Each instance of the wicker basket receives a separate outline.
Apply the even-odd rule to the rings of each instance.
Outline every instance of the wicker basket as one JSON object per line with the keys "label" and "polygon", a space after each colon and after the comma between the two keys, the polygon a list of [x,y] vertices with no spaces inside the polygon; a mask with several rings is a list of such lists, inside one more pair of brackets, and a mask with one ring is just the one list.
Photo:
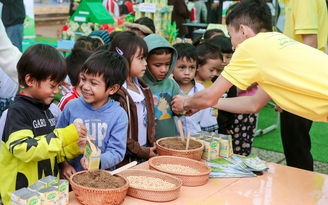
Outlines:
{"label": "wicker basket", "polygon": [[[125,196],[126,197],[129,186],[128,180],[125,177],[121,176],[126,182],[126,184],[122,187],[117,188],[113,189],[102,189],[86,187],[82,186],[78,184],[73,181],[74,176],[81,174],[88,171],[89,170],[84,170],[86,171],[81,171],[74,174],[70,177],[70,183],[77,199],[81,204],[86,205],[117,205],[121,204],[124,200]],[[104,171],[105,173],[105,170],[101,170]]]}
{"label": "wicker basket", "polygon": [[117,174],[125,177],[132,176],[142,176],[158,178],[176,185],[177,186],[173,188],[163,189],[151,189],[137,188],[130,186],[128,190],[128,195],[139,199],[156,202],[164,202],[171,201],[177,198],[178,198],[180,190],[182,183],[180,179],[170,175],[160,172],[152,170],[134,169],[130,169],[132,170],[126,170]]}
{"label": "wicker basket", "polygon": [[[209,177],[211,170],[210,166],[202,162],[190,159],[180,157],[168,156],[155,156],[157,157],[150,158],[148,162],[149,163],[149,167],[151,170],[155,170],[169,174],[177,177],[181,179],[182,181],[182,185],[185,186],[200,186],[206,184],[209,178]],[[197,170],[201,173],[195,174],[191,174],[179,173],[166,170],[158,167],[161,164],[175,164],[189,167]]]}
{"label": "wicker basket", "polygon": [[[202,142],[198,141],[201,145],[199,148],[191,150],[177,150],[164,147],[159,144],[162,141],[173,137],[166,137],[164,138],[158,139],[156,142],[156,148],[157,154],[161,156],[164,155],[175,156],[187,158],[197,160],[201,160],[204,148],[204,144]],[[192,140],[194,139],[189,139]]]}

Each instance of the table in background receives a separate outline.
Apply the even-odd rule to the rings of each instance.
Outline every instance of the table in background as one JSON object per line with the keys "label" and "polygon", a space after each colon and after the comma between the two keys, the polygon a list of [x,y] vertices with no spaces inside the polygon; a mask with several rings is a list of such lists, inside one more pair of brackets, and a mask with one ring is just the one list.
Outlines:
{"label": "table in background", "polygon": [[61,53],[62,53],[65,58],[69,55],[70,52],[71,54],[71,49],[67,49],[57,48],[57,50]]}
{"label": "table in background", "polygon": [[[281,205],[288,204],[301,204],[310,205],[315,204],[324,205],[328,204],[328,175],[308,171],[273,163],[268,163],[269,170],[262,175],[254,178],[213,178],[209,179],[208,183],[202,186],[194,187],[188,187],[182,186],[180,190],[180,196],[175,200],[168,202],[162,202],[159,204],[180,205],[214,205],[259,204]],[[142,200],[127,196],[121,205],[151,205],[159,203]],[[80,205],[75,197],[74,193],[70,191],[70,201],[69,205]],[[148,169],[148,162],[138,165],[131,169]]]}
{"label": "table in background", "polygon": [[192,31],[192,35],[191,33],[190,36],[192,39],[193,40],[199,36],[199,35],[203,35],[204,31],[205,32],[208,25],[207,23],[183,23],[185,24],[181,24],[188,27],[188,30],[189,32]]}
{"label": "table in background", "polygon": [[207,23],[183,23],[182,25],[189,27],[198,28],[202,28],[206,29],[208,25]]}

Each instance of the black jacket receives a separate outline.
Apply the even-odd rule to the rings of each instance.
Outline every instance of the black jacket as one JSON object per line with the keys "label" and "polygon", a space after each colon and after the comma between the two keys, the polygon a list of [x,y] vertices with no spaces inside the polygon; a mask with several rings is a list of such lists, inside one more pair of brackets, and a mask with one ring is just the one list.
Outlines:
{"label": "black jacket", "polygon": [[26,14],[25,12],[25,8],[23,0],[0,0],[0,1],[3,5],[2,12],[2,20],[5,27],[13,26],[19,24],[23,24],[25,19]]}

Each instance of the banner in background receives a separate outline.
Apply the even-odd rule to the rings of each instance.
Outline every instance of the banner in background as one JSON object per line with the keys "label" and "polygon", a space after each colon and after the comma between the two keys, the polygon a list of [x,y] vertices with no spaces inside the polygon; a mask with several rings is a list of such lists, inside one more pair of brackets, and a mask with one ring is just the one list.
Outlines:
{"label": "banner in background", "polygon": [[24,38],[34,38],[36,37],[35,28],[35,23],[34,6],[34,0],[24,0],[24,2],[26,13],[26,17],[24,23]]}

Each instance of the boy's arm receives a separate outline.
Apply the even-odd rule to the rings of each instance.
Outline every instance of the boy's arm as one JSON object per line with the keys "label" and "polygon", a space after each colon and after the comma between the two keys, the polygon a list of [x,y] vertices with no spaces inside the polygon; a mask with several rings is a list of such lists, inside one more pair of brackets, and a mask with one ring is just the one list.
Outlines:
{"label": "boy's arm", "polygon": [[218,105],[213,106],[214,108],[218,108],[218,109],[227,111],[233,113],[258,113],[271,99],[271,97],[260,87],[259,87],[256,93],[252,96],[246,96],[231,98],[224,98],[219,100],[217,104]]}
{"label": "boy's arm", "polygon": [[71,133],[69,133],[74,131],[70,129],[66,126],[72,126],[74,127],[76,133],[76,129],[74,125],[72,125],[74,124],[69,125],[68,117],[69,116],[68,109],[64,109],[57,122],[56,127],[59,130],[64,129],[64,132],[62,132],[62,136],[64,140],[67,140],[64,145],[62,149],[58,152],[58,162],[60,163],[64,161],[72,159],[76,157],[82,153],[79,147],[77,141],[80,139],[74,140],[72,140],[70,136],[71,136]]}
{"label": "boy's arm", "polygon": [[109,132],[111,136],[107,137],[108,141],[103,141],[103,146],[106,146],[105,150],[101,155],[101,169],[108,169],[116,165],[121,162],[124,158],[126,150],[127,139],[127,135],[128,119],[126,112],[122,109],[119,110],[118,116],[114,125]]}
{"label": "boy's arm", "polygon": [[220,75],[217,79],[210,87],[203,90],[187,98],[183,96],[179,95],[174,96],[172,103],[172,109],[175,113],[179,113],[183,111],[187,111],[193,109],[204,109],[216,105],[218,101],[221,97],[232,85],[230,82]]}
{"label": "boy's arm", "polygon": [[303,42],[305,44],[317,49],[318,45],[317,36],[317,34],[302,34]]}
{"label": "boy's arm", "polygon": [[182,114],[180,113],[175,113],[173,110],[172,102],[174,98],[174,96],[175,96],[179,95],[181,91],[180,88],[180,87],[175,80],[171,79],[172,83],[172,101],[170,103],[170,108],[173,112],[172,111],[173,116],[176,116],[178,117]]}
{"label": "boy's arm", "polygon": [[[13,125],[9,126],[13,129],[6,142],[6,146],[9,151],[17,158],[22,161],[26,162],[43,160],[55,155],[62,150],[62,147],[67,145],[79,139],[77,132],[74,125],[71,125],[66,128],[60,129],[55,129],[54,131],[47,134],[38,136],[34,136],[32,129],[28,127],[28,121],[19,121],[18,124],[24,128],[18,129]],[[11,111],[9,114],[13,114]]]}
{"label": "boy's arm", "polygon": [[[64,162],[65,161],[70,160],[82,154],[81,150],[77,142],[79,139],[79,137],[76,131],[74,124],[72,124],[64,128],[58,128],[54,130],[59,132],[60,131],[61,136],[64,140],[63,148],[56,154],[58,154],[57,159],[58,163]],[[77,137],[78,138],[74,137],[76,135],[72,132],[75,132]]]}
{"label": "boy's arm", "polygon": [[128,138],[127,141],[126,153],[131,156],[140,157],[138,158],[144,159],[149,159],[150,147],[145,147],[141,146],[138,142],[132,139]]}

